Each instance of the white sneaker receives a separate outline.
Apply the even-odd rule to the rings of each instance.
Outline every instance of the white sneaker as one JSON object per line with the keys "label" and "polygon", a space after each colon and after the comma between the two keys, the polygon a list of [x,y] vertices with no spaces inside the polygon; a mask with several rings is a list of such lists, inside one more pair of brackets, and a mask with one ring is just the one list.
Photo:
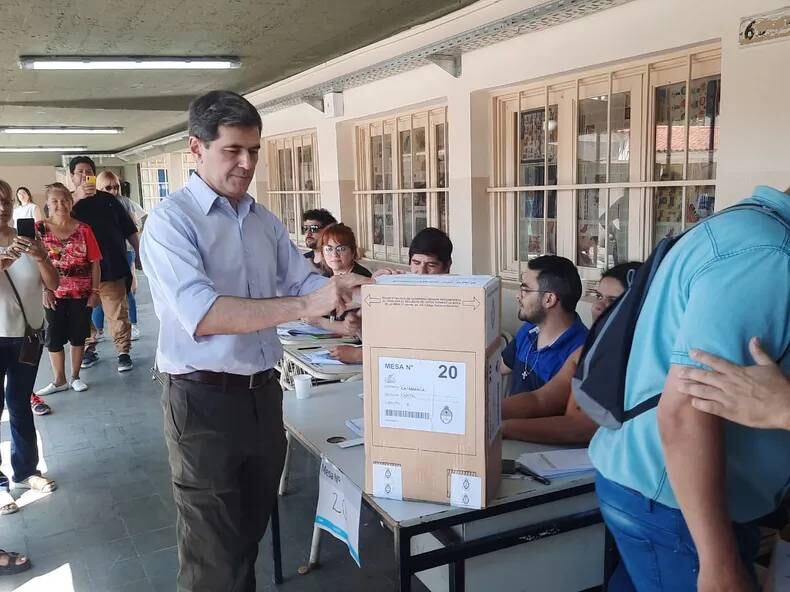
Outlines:
{"label": "white sneaker", "polygon": [[102,341],[104,338],[104,332],[100,330],[97,330],[95,337],[95,341],[98,342]]}
{"label": "white sneaker", "polygon": [[140,336],[141,336],[140,331],[137,325],[132,325],[131,328],[131,341],[135,341],[139,340]]}
{"label": "white sneaker", "polygon": [[45,387],[35,392],[36,395],[41,396],[45,396],[53,394],[59,392],[67,391],[69,388],[69,384],[65,383],[61,385],[55,385],[54,383],[50,383]]}
{"label": "white sneaker", "polygon": [[79,378],[72,380],[71,387],[75,392],[83,392],[88,389],[88,385],[83,381]]}

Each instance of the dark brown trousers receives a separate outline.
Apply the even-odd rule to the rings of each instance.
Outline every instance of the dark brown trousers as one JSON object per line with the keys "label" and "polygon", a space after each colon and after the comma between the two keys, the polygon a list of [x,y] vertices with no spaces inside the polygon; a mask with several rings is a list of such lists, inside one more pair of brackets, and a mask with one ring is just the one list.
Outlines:
{"label": "dark brown trousers", "polygon": [[176,505],[179,565],[177,592],[255,592],[255,565],[259,543],[263,536],[273,507],[284,462],[286,443],[282,418],[282,392],[275,374],[257,389],[232,388],[192,381],[174,375],[166,377],[163,393],[164,423]]}

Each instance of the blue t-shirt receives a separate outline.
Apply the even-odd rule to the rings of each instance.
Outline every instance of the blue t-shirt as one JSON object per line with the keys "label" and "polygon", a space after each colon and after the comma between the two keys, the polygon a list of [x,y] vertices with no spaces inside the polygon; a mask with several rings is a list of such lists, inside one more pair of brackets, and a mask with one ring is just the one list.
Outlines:
{"label": "blue t-shirt", "polygon": [[577,314],[575,320],[564,333],[551,344],[541,349],[537,348],[538,327],[531,323],[525,322],[518,332],[514,340],[509,343],[502,353],[502,360],[512,371],[511,389],[510,394],[514,394],[536,390],[553,378],[562,367],[567,359],[573,352],[584,344],[588,330]]}
{"label": "blue t-shirt", "polygon": [[[790,231],[763,213],[746,210],[722,215],[698,224],[668,254],[655,276],[638,320],[626,376],[626,410],[662,391],[671,365],[698,365],[689,358],[689,349],[701,349],[738,364],[754,365],[748,350],[748,339],[758,335],[767,351],[790,375]],[[731,518],[737,522],[747,522],[772,512],[790,484],[790,431],[753,429],[725,421],[726,493]],[[637,491],[648,498],[674,508],[679,507],[669,482],[655,408],[625,423],[620,430],[599,429],[591,442],[590,453],[593,464],[606,478]],[[769,205],[790,222],[790,196],[768,187],[758,187],[747,203]]]}

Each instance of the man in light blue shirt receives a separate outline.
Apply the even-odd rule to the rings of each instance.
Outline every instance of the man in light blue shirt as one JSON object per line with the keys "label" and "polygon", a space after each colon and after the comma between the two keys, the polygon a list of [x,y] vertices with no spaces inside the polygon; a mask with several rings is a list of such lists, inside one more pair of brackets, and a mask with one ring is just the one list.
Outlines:
{"label": "man in light blue shirt", "polygon": [[197,172],[183,189],[172,194],[150,213],[142,243],[142,256],[160,326],[156,364],[166,375],[163,397],[165,432],[176,500],[179,565],[177,588],[178,592],[248,592],[255,589],[254,564],[274,501],[285,452],[281,391],[273,368],[282,353],[275,326],[283,322],[344,311],[351,301],[353,288],[371,280],[348,274],[327,279],[318,275],[295,247],[281,222],[246,193],[255,171],[260,146],[261,118],[253,106],[238,94],[214,90],[192,102],[189,114],[189,147],[197,162]]}
{"label": "man in light blue shirt", "polygon": [[703,221],[676,244],[663,261],[650,288],[638,320],[627,371],[625,409],[629,409],[660,392],[659,406],[625,423],[620,430],[599,429],[591,443],[590,456],[598,472],[597,489],[603,515],[616,540],[626,568],[638,590],[692,591],[751,590],[749,540],[754,530],[745,525],[773,511],[790,485],[790,431],[748,428],[696,410],[680,388],[685,367],[698,365],[689,354],[690,350],[703,350],[740,365],[750,361],[747,344],[751,335],[761,334],[764,349],[788,373],[790,362],[790,230],[781,220],[790,223],[790,196],[769,187],[758,187],[747,203],[772,208],[782,220],[754,210],[737,210]]}

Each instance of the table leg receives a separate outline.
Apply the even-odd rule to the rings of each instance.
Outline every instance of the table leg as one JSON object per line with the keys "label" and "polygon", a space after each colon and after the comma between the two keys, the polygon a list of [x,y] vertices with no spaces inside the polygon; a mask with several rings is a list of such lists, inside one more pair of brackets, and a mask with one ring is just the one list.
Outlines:
{"label": "table leg", "polygon": [[290,432],[286,431],[285,433],[286,437],[286,451],[283,468],[279,484],[278,495],[283,497],[287,492],[288,481],[290,466],[290,459],[292,451],[292,438]]}
{"label": "table leg", "polygon": [[310,553],[308,564],[309,568],[312,569],[319,567],[320,561],[320,553],[321,529],[315,524],[312,537]]}
{"label": "table leg", "polygon": [[276,497],[271,515],[272,540],[273,554],[273,582],[276,584],[282,584],[282,568],[281,547],[280,528],[278,502]]}
{"label": "table leg", "polygon": [[404,535],[403,530],[399,528],[395,530],[396,560],[398,565],[399,583],[399,588],[400,592],[411,592],[411,579],[412,575],[409,570],[411,553],[411,538],[408,534]]}
{"label": "table leg", "polygon": [[459,560],[448,565],[449,587],[450,592],[464,592],[465,588],[465,563],[463,560]]}

